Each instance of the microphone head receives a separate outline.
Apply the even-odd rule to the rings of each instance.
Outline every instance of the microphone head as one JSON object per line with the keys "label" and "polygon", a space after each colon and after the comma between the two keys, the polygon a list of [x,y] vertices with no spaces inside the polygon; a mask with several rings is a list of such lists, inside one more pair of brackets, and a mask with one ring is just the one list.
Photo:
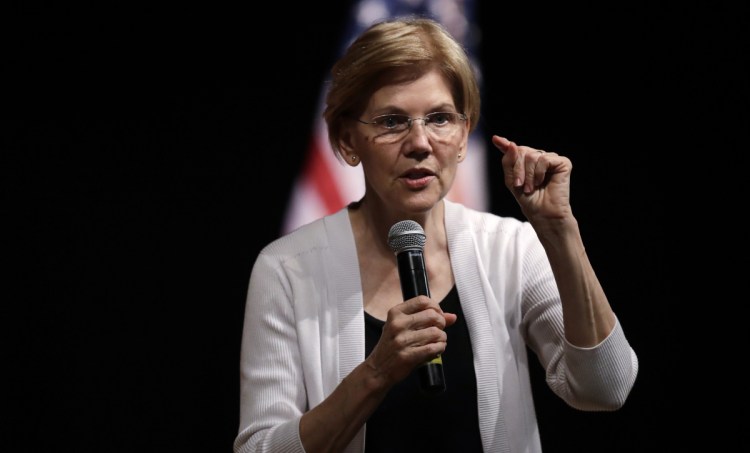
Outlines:
{"label": "microphone head", "polygon": [[423,250],[426,241],[426,237],[423,229],[419,223],[411,220],[405,220],[395,223],[391,228],[388,235],[388,244],[395,254],[407,250]]}

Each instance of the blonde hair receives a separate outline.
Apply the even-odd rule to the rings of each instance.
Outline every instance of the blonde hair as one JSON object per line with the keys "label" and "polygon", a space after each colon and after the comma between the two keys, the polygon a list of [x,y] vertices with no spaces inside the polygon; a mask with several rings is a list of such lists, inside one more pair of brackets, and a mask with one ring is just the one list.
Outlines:
{"label": "blonde hair", "polygon": [[330,83],[326,98],[326,105],[323,115],[328,127],[328,139],[335,153],[341,157],[338,143],[342,133],[344,122],[360,116],[372,94],[382,86],[416,78],[433,69],[438,69],[449,83],[456,108],[470,118],[471,131],[477,126],[480,110],[480,93],[475,73],[465,50],[441,24],[431,19],[411,16],[386,20],[371,25],[349,45],[344,54],[332,67]]}

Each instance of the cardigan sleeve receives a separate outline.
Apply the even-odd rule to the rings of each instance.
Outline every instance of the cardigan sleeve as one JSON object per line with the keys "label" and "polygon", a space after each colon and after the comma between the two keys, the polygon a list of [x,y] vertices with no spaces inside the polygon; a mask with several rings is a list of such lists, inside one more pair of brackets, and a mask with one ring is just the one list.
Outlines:
{"label": "cardigan sleeve", "polygon": [[552,270],[543,248],[529,224],[524,224],[526,232],[521,234],[519,240],[526,242],[519,250],[524,250],[522,293],[522,322],[526,343],[537,356],[545,370],[547,383],[551,390],[569,405],[580,410],[595,411],[611,411],[622,407],[634,384],[638,370],[638,358],[625,336],[619,320],[610,335],[598,345],[590,348],[579,348],[567,342],[564,335],[562,305]]}
{"label": "cardigan sleeve", "polygon": [[257,452],[304,452],[299,435],[299,421],[306,408],[306,397],[289,283],[278,258],[266,251],[259,255],[252,269],[247,296],[242,335],[240,365],[240,417],[239,432],[233,447],[234,453]]}

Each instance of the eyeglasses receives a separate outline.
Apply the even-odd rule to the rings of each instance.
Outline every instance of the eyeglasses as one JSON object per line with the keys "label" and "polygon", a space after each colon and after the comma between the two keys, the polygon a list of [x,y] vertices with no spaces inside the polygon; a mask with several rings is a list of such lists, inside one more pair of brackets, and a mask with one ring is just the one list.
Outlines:
{"label": "eyeglasses", "polygon": [[440,141],[446,141],[452,138],[457,131],[464,125],[467,119],[466,115],[460,113],[450,112],[433,112],[421,117],[411,117],[401,114],[387,114],[374,117],[370,122],[357,119],[360,123],[374,126],[377,132],[375,140],[381,143],[394,143],[402,139],[411,128],[415,120],[421,120],[433,139]]}

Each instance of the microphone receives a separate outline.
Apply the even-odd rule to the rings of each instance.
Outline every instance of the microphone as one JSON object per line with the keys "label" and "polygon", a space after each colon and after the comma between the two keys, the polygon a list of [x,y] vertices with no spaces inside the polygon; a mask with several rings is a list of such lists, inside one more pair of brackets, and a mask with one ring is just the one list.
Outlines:
{"label": "microphone", "polygon": [[[420,295],[430,296],[426,267],[424,260],[423,250],[426,240],[424,231],[420,224],[411,220],[405,220],[395,223],[391,228],[388,235],[388,244],[396,255],[398,264],[398,270],[401,286],[404,301]],[[442,358],[440,355],[418,367],[420,389],[425,393],[431,395],[436,395],[445,391],[446,386]]]}

